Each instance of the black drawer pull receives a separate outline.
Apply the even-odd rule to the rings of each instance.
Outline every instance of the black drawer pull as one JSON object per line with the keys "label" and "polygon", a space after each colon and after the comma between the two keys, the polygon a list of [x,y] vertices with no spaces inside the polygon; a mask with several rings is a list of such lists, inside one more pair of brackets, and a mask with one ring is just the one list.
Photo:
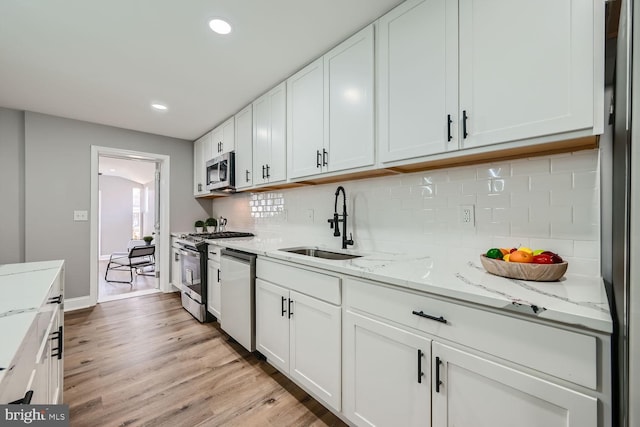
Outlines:
{"label": "black drawer pull", "polygon": [[287,299],[288,298],[282,297],[281,298],[281,316],[284,317],[286,313],[287,309],[286,311],[285,303]]}
{"label": "black drawer pull", "polygon": [[422,359],[423,353],[420,348],[417,350],[418,356],[418,383],[422,383],[422,378],[424,375],[424,373],[422,371]]}
{"label": "black drawer pull", "polygon": [[221,279],[220,280],[220,276],[221,270],[219,269],[217,269],[217,282],[219,283]]}
{"label": "black drawer pull", "polygon": [[292,310],[292,306],[293,300],[289,299],[288,308],[289,309],[288,318],[291,318],[293,313]]}
{"label": "black drawer pull", "polygon": [[58,331],[53,332],[52,335],[55,335],[50,339],[52,340],[56,340],[57,342],[57,347],[52,349],[53,353],[52,351],[51,357],[57,357],[58,361],[62,359],[63,345],[63,326],[59,326]]}
{"label": "black drawer pull", "polygon": [[441,359],[437,356],[435,359],[436,368],[435,377],[435,390],[438,394],[440,391],[440,387],[443,383],[440,379],[440,366],[442,363]]}
{"label": "black drawer pull", "polygon": [[55,304],[61,304],[62,302],[62,295],[59,295],[55,297],[51,297],[48,302],[48,303]]}
{"label": "black drawer pull", "polygon": [[433,320],[446,324],[448,323],[446,319],[442,316],[438,317],[432,316],[424,313],[422,310],[418,312],[418,311],[413,310],[411,314],[415,315],[432,320]]}
{"label": "black drawer pull", "polygon": [[12,402],[9,402],[9,404],[23,404],[27,405],[30,404],[33,394],[34,393],[33,390],[30,390],[26,392],[23,398]]}

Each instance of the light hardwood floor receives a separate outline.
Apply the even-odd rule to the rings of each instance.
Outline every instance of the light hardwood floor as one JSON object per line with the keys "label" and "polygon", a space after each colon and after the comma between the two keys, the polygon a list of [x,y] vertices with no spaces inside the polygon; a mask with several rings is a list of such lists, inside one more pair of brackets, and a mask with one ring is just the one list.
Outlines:
{"label": "light hardwood floor", "polygon": [[271,366],[247,351],[221,331],[216,323],[200,324],[181,307],[179,293],[169,294],[156,294],[103,303],[92,308],[65,313],[65,369],[64,402],[70,405],[70,426],[186,426],[341,426],[345,424]]}

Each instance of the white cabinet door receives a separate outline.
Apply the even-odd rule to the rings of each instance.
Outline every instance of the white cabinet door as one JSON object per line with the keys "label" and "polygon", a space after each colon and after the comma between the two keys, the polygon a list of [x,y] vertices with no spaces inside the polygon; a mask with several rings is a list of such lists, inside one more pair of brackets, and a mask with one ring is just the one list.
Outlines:
{"label": "white cabinet door", "polygon": [[178,289],[181,289],[181,268],[180,253],[178,248],[171,247],[171,252],[171,284]]}
{"label": "white cabinet door", "polygon": [[235,124],[234,117],[232,117],[212,131],[212,135],[211,158],[233,151],[235,148]]}
{"label": "white cabinet door", "polygon": [[222,153],[223,139],[223,130],[221,125],[212,131],[210,155],[206,158],[209,160],[220,155]]}
{"label": "white cabinet door", "polygon": [[293,302],[290,308],[291,312],[290,333],[290,375],[310,390],[325,403],[337,411],[341,411],[341,308],[291,290],[290,298]]}
{"label": "white cabinet door", "polygon": [[253,123],[252,104],[240,111],[235,117],[235,183],[237,189],[244,189],[253,186]]}
{"label": "white cabinet door", "polygon": [[381,18],[378,25],[377,61],[378,142],[380,159],[384,162],[400,160],[458,149],[456,122],[458,109],[457,30],[457,1],[437,0],[408,0]]}
{"label": "white cabinet door", "polygon": [[289,340],[290,336],[289,327],[289,290],[260,279],[256,279],[256,304],[256,349],[266,357],[269,362],[282,372],[289,373]]}
{"label": "white cabinet door", "polygon": [[431,350],[431,340],[414,334],[405,330],[347,311],[344,320],[344,411],[349,420],[357,425],[376,426],[431,426],[431,375],[430,370]]}
{"label": "white cabinet door", "polygon": [[604,7],[604,2],[576,0],[498,0],[494,1],[460,0],[460,121],[464,125],[463,112],[467,115],[466,126],[467,136],[461,135],[462,146],[466,148],[594,127],[594,76],[600,73],[595,67],[599,42],[593,42],[603,36],[598,29],[604,25],[602,18],[594,22],[594,9]]}
{"label": "white cabinet door", "polygon": [[254,184],[261,184],[278,182],[286,180],[286,82],[284,82],[256,100],[253,104],[254,142],[254,169]]}
{"label": "white cabinet door", "polygon": [[287,118],[288,132],[287,136],[288,162],[288,173],[291,178],[297,178],[317,174],[323,172],[324,136],[324,91],[323,58],[321,57],[298,72],[287,80]]}
{"label": "white cabinet door", "polygon": [[439,369],[439,375],[442,382],[438,392],[433,392],[433,427],[511,427],[515,425],[522,427],[596,427],[598,423],[597,411],[598,407],[597,399],[456,349],[439,343],[434,342],[432,347],[433,357],[433,370]]}
{"label": "white cabinet door", "polygon": [[206,169],[205,165],[206,161],[204,158],[205,142],[211,135],[207,134],[194,142],[194,160],[193,164],[194,176],[194,196],[197,196],[206,193],[206,185],[205,183]]}
{"label": "white cabinet door", "polygon": [[[324,56],[325,101],[326,149],[328,153],[328,165],[326,163],[324,153],[322,153],[323,166],[327,166],[329,172],[373,165],[374,161],[374,44],[373,25],[370,25],[345,41]],[[310,160],[315,160],[315,151],[311,149]]]}
{"label": "white cabinet door", "polygon": [[219,323],[221,319],[221,298],[220,275],[220,263],[216,261],[208,260],[207,288],[207,310],[218,319]]}
{"label": "white cabinet door", "polygon": [[270,93],[271,125],[271,141],[270,160],[268,164],[267,173],[268,182],[272,183],[286,180],[286,169],[287,165],[286,158],[286,82],[283,82],[273,90]]}

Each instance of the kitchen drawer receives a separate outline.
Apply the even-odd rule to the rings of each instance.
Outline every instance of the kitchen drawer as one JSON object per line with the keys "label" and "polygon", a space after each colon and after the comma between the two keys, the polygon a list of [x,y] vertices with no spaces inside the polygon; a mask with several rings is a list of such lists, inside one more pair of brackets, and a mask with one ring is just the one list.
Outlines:
{"label": "kitchen drawer", "polygon": [[[372,282],[349,278],[345,280],[345,301],[347,310],[352,310],[369,313],[377,317],[389,320],[481,351],[592,389],[597,389],[597,350],[595,337],[513,317],[470,307],[407,291],[378,285]],[[413,314],[414,310],[438,318],[442,317],[447,323]]]}
{"label": "kitchen drawer", "polygon": [[220,259],[222,247],[215,245],[209,244],[208,247],[208,259],[212,261],[220,262]]}
{"label": "kitchen drawer", "polygon": [[36,364],[36,355],[38,351],[40,343],[38,339],[38,322],[33,322],[14,358],[6,372],[0,383],[0,404],[4,404],[18,400],[23,398],[28,390],[32,388],[33,375]]}
{"label": "kitchen drawer", "polygon": [[307,295],[323,300],[332,304],[341,305],[341,281],[340,277],[320,273],[291,265],[262,259],[264,258],[258,257],[256,267],[256,276],[262,279],[288,288]]}

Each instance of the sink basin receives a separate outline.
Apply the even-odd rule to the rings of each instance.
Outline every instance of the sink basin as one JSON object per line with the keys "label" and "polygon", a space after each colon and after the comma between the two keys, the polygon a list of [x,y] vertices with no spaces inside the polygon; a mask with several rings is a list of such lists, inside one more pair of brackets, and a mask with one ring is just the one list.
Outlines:
{"label": "sink basin", "polygon": [[313,247],[301,247],[299,248],[295,248],[279,249],[282,251],[297,254],[313,257],[332,260],[344,260],[356,258],[361,257],[361,255],[357,255],[328,251],[320,249]]}

